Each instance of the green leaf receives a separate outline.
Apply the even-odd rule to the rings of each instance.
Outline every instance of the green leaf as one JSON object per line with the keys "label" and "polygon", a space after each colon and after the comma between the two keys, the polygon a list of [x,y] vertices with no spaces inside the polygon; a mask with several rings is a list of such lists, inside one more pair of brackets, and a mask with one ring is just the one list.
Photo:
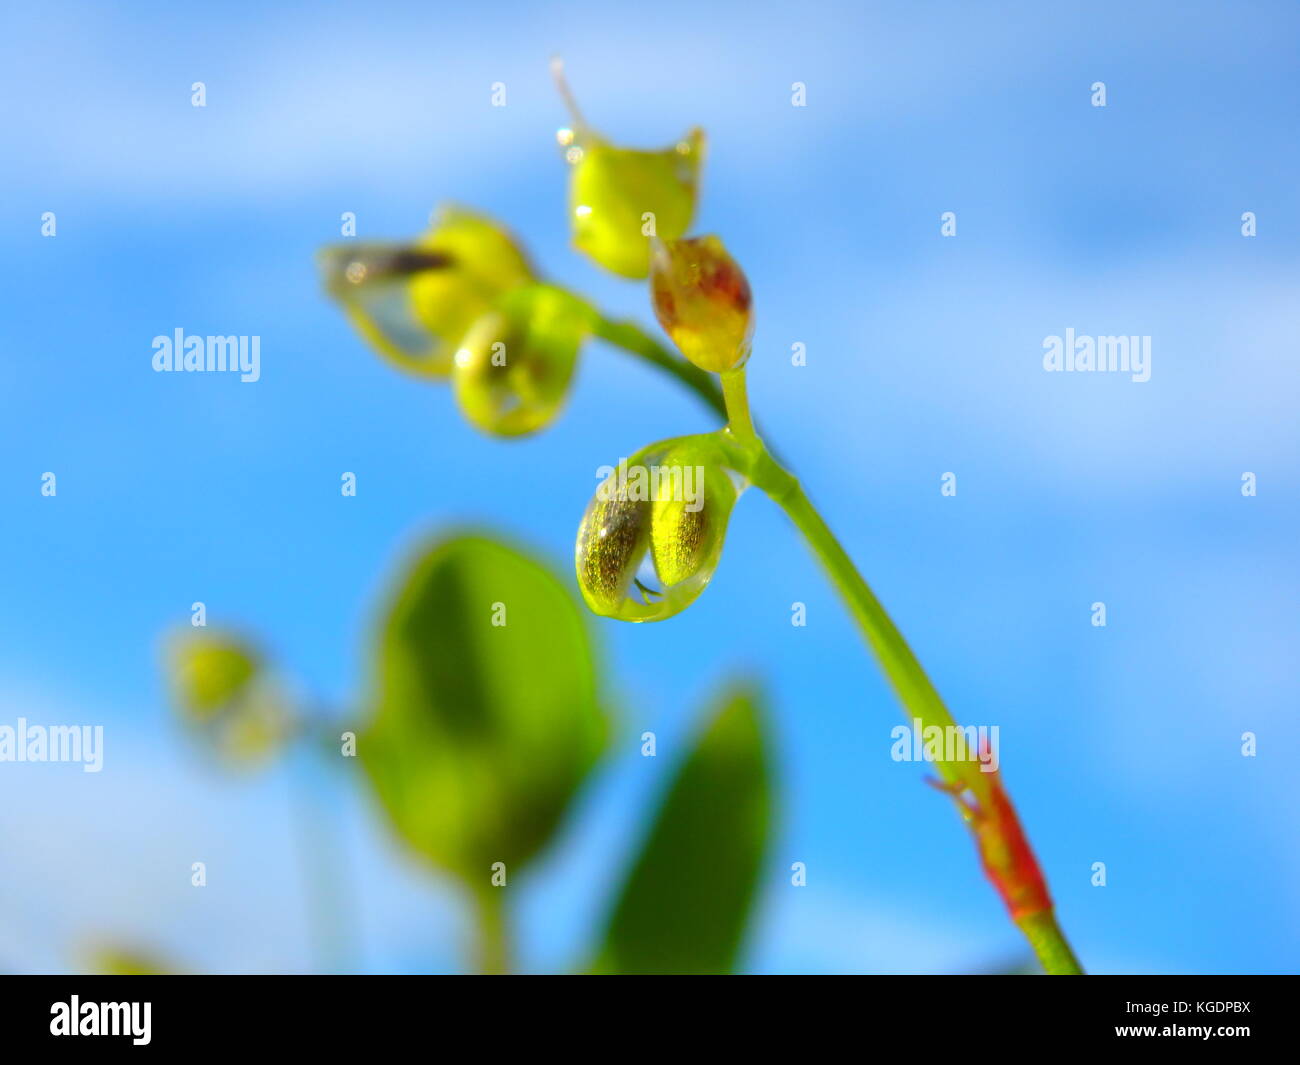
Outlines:
{"label": "green leaf", "polygon": [[419,854],[476,888],[488,882],[494,863],[504,862],[511,877],[552,838],[575,793],[606,746],[608,722],[599,699],[595,663],[584,616],[574,598],[547,567],[483,535],[465,535],[432,544],[401,577],[376,640],[372,686],[373,721],[359,742],[359,752],[384,808],[401,838]]}
{"label": "green leaf", "polygon": [[750,688],[736,688],[724,694],[696,746],[677,773],[611,915],[595,968],[598,972],[630,974],[726,973],[734,969],[752,907],[770,829],[772,802],[768,751],[758,693]]}

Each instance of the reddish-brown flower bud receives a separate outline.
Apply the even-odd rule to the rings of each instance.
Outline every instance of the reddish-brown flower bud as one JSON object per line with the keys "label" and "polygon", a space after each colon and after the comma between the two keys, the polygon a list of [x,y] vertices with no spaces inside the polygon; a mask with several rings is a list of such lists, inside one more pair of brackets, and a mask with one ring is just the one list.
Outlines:
{"label": "reddish-brown flower bud", "polygon": [[718,237],[710,236],[654,243],[650,280],[653,306],[659,321],[686,358],[701,369],[721,373],[742,366],[750,354],[753,325],[751,289],[744,274]]}

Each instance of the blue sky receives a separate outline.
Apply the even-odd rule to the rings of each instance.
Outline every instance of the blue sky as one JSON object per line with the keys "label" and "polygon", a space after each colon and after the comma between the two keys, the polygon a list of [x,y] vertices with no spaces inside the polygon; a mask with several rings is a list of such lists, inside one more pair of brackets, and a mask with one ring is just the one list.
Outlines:
{"label": "blue sky", "polygon": [[[697,232],[719,232],[750,275],[759,319],[750,385],[757,416],[875,586],[962,721],[1001,726],[1003,768],[1082,959],[1096,972],[1294,972],[1300,939],[1300,817],[1285,757],[1297,749],[1300,452],[1295,324],[1300,214],[1295,6],[1205,4],[492,5],[47,5],[5,11],[0,39],[5,321],[0,376],[0,719],[105,725],[105,771],[0,763],[0,966],[22,970],[67,970],[89,938],[108,934],[152,946],[199,970],[272,971],[310,966],[287,771],[234,780],[203,767],[174,727],[157,674],[158,637],[203,599],[211,620],[259,633],[307,691],[342,706],[359,688],[363,641],[395,561],[428,531],[466,520],[492,525],[566,565],[597,468],[655,439],[713,427],[692,399],[608,348],[588,348],[565,416],[548,434],[513,445],[475,435],[443,390],[402,378],[370,354],[320,293],[312,256],[352,210],[364,239],[410,236],[441,200],[470,203],[509,222],[547,273],[617,312],[650,318],[644,288],[605,276],[567,246],[563,169],[552,136],[565,117],[548,81],[547,58],[561,52],[589,119],[614,139],[656,147],[698,122],[710,135]],[[595,625],[622,703],[624,741],[557,848],[518,891],[524,960],[550,970],[576,959],[672,758],[639,759],[634,738],[651,727],[667,756],[687,741],[701,705],[729,672],[754,671],[769,685],[780,752],[781,816],[747,965],[756,971],[965,971],[1016,958],[1022,950],[951,809],[888,751],[898,708],[833,595],[780,513],[753,493],[738,506],[715,583],[686,614],[658,626]],[[463,938],[458,900],[398,850],[363,791],[344,780],[330,794],[357,904],[356,965],[376,972],[456,969]],[[262,336],[260,382],[151,372],[151,338],[174,330]],[[1042,372],[1042,340],[1065,331],[1152,336],[1152,379]],[[213,870],[204,892],[189,887],[190,861]],[[358,473],[357,498],[339,496],[342,470]],[[808,886],[788,886],[790,862],[808,864]],[[807,603],[808,627],[789,625],[791,602]],[[1260,737],[1257,758],[1239,755],[1244,730]],[[957,237],[939,236],[941,212],[957,213]],[[42,472],[58,473],[58,497],[40,496]],[[208,106],[190,107],[191,82],[206,82]],[[807,83],[807,108],[789,106],[793,81]],[[507,107],[488,105],[492,82],[507,84]],[[1258,475],[1258,497],[1241,497],[1242,472]],[[1093,862],[1107,863],[1107,887],[1089,885]],[[1094,81],[1107,83],[1107,107],[1089,105]],[[1107,628],[1088,623],[1097,600],[1107,602]],[[40,236],[44,211],[57,213],[57,237]],[[958,496],[939,495],[946,471],[958,474]],[[1258,236],[1241,236],[1242,212],[1257,215]]]}

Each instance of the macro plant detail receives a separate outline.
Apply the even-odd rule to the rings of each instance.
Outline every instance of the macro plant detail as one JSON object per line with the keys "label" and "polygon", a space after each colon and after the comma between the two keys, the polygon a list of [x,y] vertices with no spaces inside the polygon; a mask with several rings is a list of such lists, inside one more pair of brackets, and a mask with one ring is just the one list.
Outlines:
{"label": "macro plant detail", "polygon": [[682,611],[704,590],[721,556],[727,523],[740,489],[724,465],[718,441],[708,434],[663,441],[645,448],[615,470],[600,484],[581,522],[575,551],[579,587],[588,605],[595,613],[631,621],[661,620]]}
{"label": "macro plant detail", "polygon": [[571,168],[569,206],[574,246],[603,268],[629,279],[644,279],[649,271],[651,248],[641,237],[661,236],[670,240],[682,236],[690,226],[698,198],[699,173],[705,149],[704,132],[696,126],[674,144],[656,152],[616,146],[588,125],[564,77],[562,63],[557,59],[552,61],[552,73],[570,114],[571,126],[558,130],[557,139]]}
{"label": "macro plant detail", "polygon": [[708,372],[723,373],[741,368],[750,355],[754,325],[751,294],[747,278],[715,235],[698,238],[664,241],[654,240],[651,279],[652,304],[660,324],[689,362]]}
{"label": "macro plant detail", "polygon": [[[553,849],[583,790],[607,765],[621,716],[582,604],[548,565],[485,532],[457,532],[424,542],[400,565],[367,640],[366,673],[355,703],[343,708],[314,707],[288,694],[302,685],[281,682],[255,639],[217,629],[191,628],[171,635],[163,648],[163,669],[177,716],[223,767],[247,770],[264,767],[274,755],[292,761],[305,793],[303,830],[318,826],[327,798],[310,788],[319,768],[360,763],[360,780],[405,851],[437,875],[456,884],[472,915],[468,967],[487,974],[519,970],[513,888]],[[571,965],[575,971],[609,973],[724,973],[736,970],[756,900],[776,801],[763,696],[753,683],[731,682],[718,691],[679,753],[653,752],[676,765],[642,827],[603,911]],[[348,869],[329,833],[305,831],[299,842],[322,970],[345,970],[356,963],[336,939],[348,920],[339,894]],[[112,944],[93,958],[100,972],[162,971],[171,965],[128,944]],[[263,728],[271,706],[278,731]]]}
{"label": "macro plant detail", "polygon": [[[617,148],[587,126],[556,63],[555,76],[573,123],[557,134],[570,169],[569,211],[574,247],[617,276],[647,280],[649,301],[676,353],[634,323],[611,320],[581,297],[552,286],[538,291],[539,281],[504,230],[478,216],[459,245],[437,239],[437,227],[411,245],[388,245],[371,270],[366,246],[338,245],[323,252],[327,290],[341,303],[363,336],[399,367],[426,377],[451,377],[459,405],[474,427],[494,435],[516,436],[541,430],[558,416],[578,352],[589,338],[602,340],[676,377],[726,421],[717,431],[652,443],[622,463],[602,482],[579,524],[575,550],[576,579],[587,604],[596,614],[632,622],[665,620],[685,609],[702,593],[720,562],[729,518],[740,493],[754,487],[783,510],[822,565],[910,718],[924,729],[957,730],[955,721],[909,645],[795,476],[780,463],[759,433],[750,410],[746,379],[755,326],[752,292],[744,273],[716,235],[690,236],[705,140],[698,130],[662,152]],[[983,870],[1048,974],[1080,974],[1082,969],[1058,924],[1044,877],[1000,775],[978,760],[939,759],[937,788],[950,796],[971,832]],[[484,267],[496,259],[508,266],[489,281]],[[699,506],[689,502],[685,481],[695,477]]]}
{"label": "macro plant detail", "polygon": [[259,651],[248,641],[231,633],[209,634],[192,630],[174,635],[165,650],[171,699],[187,726],[218,759],[229,764],[254,764],[272,756],[298,725],[289,713],[281,690],[264,666]]}

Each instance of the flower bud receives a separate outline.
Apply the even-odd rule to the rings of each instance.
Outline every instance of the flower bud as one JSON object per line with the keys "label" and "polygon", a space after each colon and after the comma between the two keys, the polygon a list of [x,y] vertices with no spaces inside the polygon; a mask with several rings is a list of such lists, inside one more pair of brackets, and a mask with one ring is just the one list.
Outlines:
{"label": "flower bud", "polygon": [[536,280],[532,268],[509,231],[488,217],[451,204],[441,207],[430,230],[417,241],[416,248],[423,253],[446,257],[451,262],[447,270],[421,272],[412,280],[411,293],[416,315],[432,335],[443,341],[447,354],[454,353],[467,330],[479,317],[494,307],[505,293]]}
{"label": "flower bud", "polygon": [[663,478],[663,498],[653,505],[650,542],[653,565],[661,582],[668,586],[675,586],[707,571],[706,580],[711,577],[721,553],[727,523],[737,495],[735,484],[725,469],[715,465],[698,465],[693,473],[680,456],[670,455],[663,461],[667,471]]}
{"label": "flower bud", "polygon": [[524,255],[505,230],[489,218],[458,207],[446,206],[439,212],[432,227],[413,244],[358,243],[335,245],[324,249],[320,257],[327,292],[342,304],[357,329],[380,353],[401,368],[425,376],[446,377],[452,369],[452,357],[468,327],[496,304],[504,293],[533,281],[533,273]]}
{"label": "flower bud", "polygon": [[711,235],[697,238],[655,241],[651,265],[651,291],[653,307],[659,322],[688,360],[705,371],[720,373],[741,367],[750,355],[753,327],[752,298],[747,278],[718,237]]}
{"label": "flower bud", "polygon": [[328,246],[317,255],[326,292],[339,303],[360,335],[384,357],[402,370],[426,376],[445,376],[451,362],[441,343],[416,317],[411,295],[413,280],[425,271],[449,270],[450,260],[435,252],[424,252],[407,244],[368,242]]}
{"label": "flower bud", "polygon": [[574,245],[604,268],[627,278],[646,278],[650,260],[650,237],[678,238],[689,228],[695,207],[705,135],[696,127],[677,143],[658,152],[615,147],[588,130],[562,131],[560,138],[572,167],[569,200]]}
{"label": "flower bud", "polygon": [[591,307],[569,292],[549,285],[533,285],[520,288],[504,297],[497,308],[480,317],[468,330],[454,359],[452,381],[455,398],[464,416],[477,428],[492,435],[517,436],[534,432],[555,419],[566,397],[580,347],[590,333],[595,319]]}
{"label": "flower bud", "polygon": [[737,483],[724,465],[711,435],[672,439],[648,447],[610,471],[589,504],[578,532],[575,554],[578,581],[587,604],[595,613],[628,621],[662,620],[677,614],[697,598],[712,577],[720,557],[730,514],[738,495]]}
{"label": "flower bud", "polygon": [[181,712],[196,721],[207,721],[218,715],[246,693],[261,671],[261,664],[255,652],[233,637],[216,633],[197,632],[177,637],[168,648],[169,679],[174,702]]}
{"label": "flower bud", "polygon": [[166,664],[173,701],[183,720],[202,737],[209,749],[230,763],[251,763],[261,759],[283,744],[292,729],[292,719],[277,688],[267,680],[259,654],[252,648],[233,636],[199,630],[178,635],[168,646]]}

